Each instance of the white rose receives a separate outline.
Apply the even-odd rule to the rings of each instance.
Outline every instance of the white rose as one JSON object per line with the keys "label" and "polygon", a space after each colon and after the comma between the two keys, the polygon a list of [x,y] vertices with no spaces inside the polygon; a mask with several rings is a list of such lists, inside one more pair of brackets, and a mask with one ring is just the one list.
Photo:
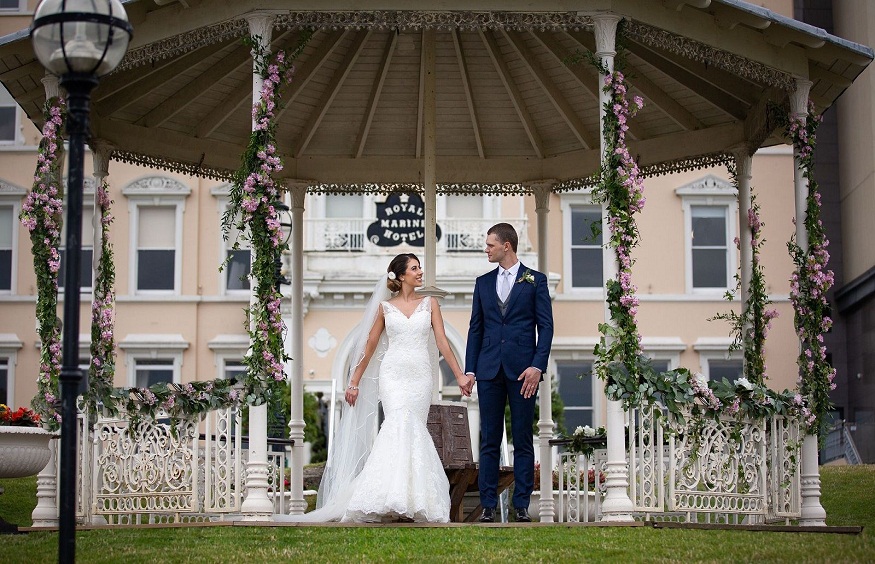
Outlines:
{"label": "white rose", "polygon": [[583,430],[584,436],[589,437],[594,437],[595,435],[595,429],[591,427],[588,425],[586,425]]}
{"label": "white rose", "polygon": [[579,436],[584,434],[585,432],[584,428],[580,426],[578,426],[575,430],[573,434],[575,436]]}
{"label": "white rose", "polygon": [[744,377],[740,377],[736,382],[736,386],[741,387],[749,391],[753,390],[753,386],[749,381],[749,380]]}

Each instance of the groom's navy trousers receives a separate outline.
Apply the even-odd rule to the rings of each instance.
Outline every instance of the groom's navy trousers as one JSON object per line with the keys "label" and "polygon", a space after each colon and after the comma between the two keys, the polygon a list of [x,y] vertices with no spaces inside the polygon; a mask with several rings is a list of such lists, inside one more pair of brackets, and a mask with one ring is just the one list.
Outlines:
{"label": "groom's navy trousers", "polygon": [[485,508],[496,508],[500,453],[504,424],[505,405],[510,404],[511,416],[511,431],[514,447],[514,507],[527,509],[534,479],[533,425],[536,396],[525,398],[520,394],[523,382],[517,379],[529,367],[538,368],[542,373],[546,371],[553,334],[552,308],[545,275],[519,264],[518,277],[503,309],[496,292],[497,269],[476,278],[466,352],[466,372],[475,373],[481,414],[481,431],[479,483],[481,505]]}

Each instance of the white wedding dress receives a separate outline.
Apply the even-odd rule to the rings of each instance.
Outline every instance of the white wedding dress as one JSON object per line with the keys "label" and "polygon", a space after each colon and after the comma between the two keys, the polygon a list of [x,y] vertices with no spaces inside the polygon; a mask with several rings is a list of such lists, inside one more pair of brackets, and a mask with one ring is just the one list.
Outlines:
{"label": "white wedding dress", "polygon": [[388,346],[379,371],[379,391],[385,417],[370,454],[361,472],[353,482],[353,492],[342,521],[367,522],[389,520],[403,516],[418,522],[448,522],[450,509],[449,485],[444,469],[427,428],[427,419],[432,396],[433,372],[428,351],[431,328],[431,297],[423,298],[409,318],[389,302],[382,302]]}
{"label": "white wedding dress", "polygon": [[[431,328],[431,297],[422,299],[409,318],[388,301],[377,301],[384,314],[386,347],[381,359],[377,353],[372,361],[380,364],[373,383],[366,374],[360,382],[361,392],[355,407],[345,409],[339,436],[334,437],[331,447],[335,463],[329,458],[319,491],[319,509],[302,515],[276,515],[274,520],[284,522],[379,522],[409,519],[418,522],[448,522],[450,514],[449,483],[427,426],[437,355]],[[384,420],[372,444],[368,435],[370,417],[376,413],[376,395],[382,403]]]}

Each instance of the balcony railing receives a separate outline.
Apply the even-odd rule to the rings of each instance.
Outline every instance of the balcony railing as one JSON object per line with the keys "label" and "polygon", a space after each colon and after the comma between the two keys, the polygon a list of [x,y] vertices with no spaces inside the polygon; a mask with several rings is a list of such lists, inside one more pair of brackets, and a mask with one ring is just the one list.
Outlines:
{"label": "balcony railing", "polygon": [[[366,235],[368,226],[376,220],[369,218],[329,218],[325,219],[305,219],[305,251],[348,252],[366,252],[377,248],[372,242],[368,241]],[[484,250],[486,231],[500,219],[467,218],[439,219],[438,224],[441,231],[441,238],[438,244],[438,251],[449,252],[480,252]],[[527,236],[528,222],[527,218],[502,218],[517,229],[520,238],[518,252],[530,251],[530,243]]]}

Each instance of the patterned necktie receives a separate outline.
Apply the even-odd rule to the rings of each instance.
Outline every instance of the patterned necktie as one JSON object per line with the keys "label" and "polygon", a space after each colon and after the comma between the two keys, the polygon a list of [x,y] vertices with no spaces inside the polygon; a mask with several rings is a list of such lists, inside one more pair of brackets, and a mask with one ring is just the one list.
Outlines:
{"label": "patterned necktie", "polygon": [[506,301],[510,293],[511,287],[510,281],[511,275],[510,271],[504,270],[501,275],[499,299],[503,302]]}

